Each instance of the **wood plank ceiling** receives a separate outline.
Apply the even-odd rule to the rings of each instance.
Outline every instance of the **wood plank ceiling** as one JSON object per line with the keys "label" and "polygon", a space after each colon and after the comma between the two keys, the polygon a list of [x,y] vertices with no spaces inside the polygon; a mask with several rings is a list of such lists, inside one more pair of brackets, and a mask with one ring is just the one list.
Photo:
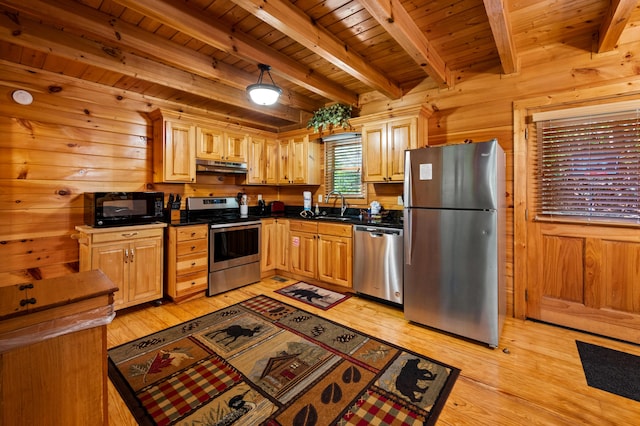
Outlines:
{"label": "wood plank ceiling", "polygon": [[[0,66],[60,74],[128,92],[137,92],[156,104],[186,105],[219,118],[272,131],[305,127],[308,117],[317,107],[339,101],[357,107],[364,102],[383,99],[397,100],[415,87],[450,89],[469,72],[518,73],[520,55],[533,49],[561,43],[570,35],[572,39],[584,37],[586,48],[598,52],[614,49],[625,26],[640,19],[638,0],[575,0],[569,1],[501,0],[191,0],[0,0]],[[258,80],[258,63],[270,64],[275,82],[284,89],[278,104],[266,108],[249,102],[244,88]]]}

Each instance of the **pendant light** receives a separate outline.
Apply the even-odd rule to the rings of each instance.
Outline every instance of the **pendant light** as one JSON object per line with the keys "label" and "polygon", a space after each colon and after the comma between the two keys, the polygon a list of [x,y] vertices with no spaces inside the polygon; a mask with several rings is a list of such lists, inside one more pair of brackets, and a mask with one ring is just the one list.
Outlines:
{"label": "pendant light", "polygon": [[[282,89],[276,85],[270,73],[271,66],[263,64],[258,64],[260,71],[260,73],[257,84],[252,84],[247,87],[247,93],[253,102],[260,105],[272,105],[277,101],[282,91]],[[268,75],[272,84],[263,83],[263,78],[265,71]]]}

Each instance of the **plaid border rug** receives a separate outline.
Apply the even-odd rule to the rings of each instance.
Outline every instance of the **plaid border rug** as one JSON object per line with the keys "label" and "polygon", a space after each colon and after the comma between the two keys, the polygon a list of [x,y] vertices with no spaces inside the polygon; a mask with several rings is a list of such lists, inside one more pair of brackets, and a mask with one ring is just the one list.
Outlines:
{"label": "plaid border rug", "polygon": [[305,425],[434,424],[459,374],[460,370],[263,295],[261,295],[212,313],[108,350],[110,378],[141,425]]}
{"label": "plaid border rug", "polygon": [[275,292],[321,309],[326,310],[348,299],[351,295],[337,292],[322,288],[315,285],[306,283],[301,281],[287,286],[281,289],[275,291]]}

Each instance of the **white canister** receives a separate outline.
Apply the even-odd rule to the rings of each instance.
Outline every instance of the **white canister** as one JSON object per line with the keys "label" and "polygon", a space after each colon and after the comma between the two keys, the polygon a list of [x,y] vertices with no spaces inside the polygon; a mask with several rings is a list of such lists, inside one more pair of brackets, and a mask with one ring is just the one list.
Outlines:
{"label": "white canister", "polygon": [[248,215],[248,205],[246,204],[241,204],[240,207],[240,216],[243,217],[247,217]]}
{"label": "white canister", "polygon": [[307,211],[311,211],[312,205],[312,193],[309,191],[304,191],[303,194],[303,202],[304,210]]}

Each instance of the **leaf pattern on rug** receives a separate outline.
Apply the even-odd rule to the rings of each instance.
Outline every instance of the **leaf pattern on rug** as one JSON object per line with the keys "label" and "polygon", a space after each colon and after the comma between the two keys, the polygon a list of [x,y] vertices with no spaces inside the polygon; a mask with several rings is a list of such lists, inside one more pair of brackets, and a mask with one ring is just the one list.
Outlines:
{"label": "leaf pattern on rug", "polygon": [[146,383],[148,374],[154,374],[161,373],[163,369],[169,366],[179,366],[183,361],[194,358],[190,354],[191,347],[177,347],[170,350],[160,350],[152,357],[144,363],[130,365],[129,374],[132,377],[143,375],[143,382]]}

